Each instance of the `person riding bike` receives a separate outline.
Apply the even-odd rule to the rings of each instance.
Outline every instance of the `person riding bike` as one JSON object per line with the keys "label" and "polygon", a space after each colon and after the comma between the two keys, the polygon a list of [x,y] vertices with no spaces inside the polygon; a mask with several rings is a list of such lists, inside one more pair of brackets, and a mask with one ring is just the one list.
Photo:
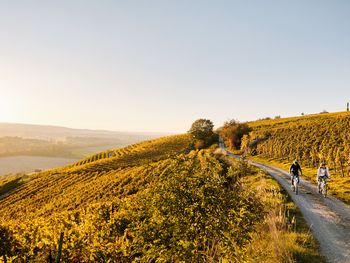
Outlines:
{"label": "person riding bike", "polygon": [[325,161],[322,161],[320,167],[318,168],[316,180],[317,181],[319,192],[320,190],[320,183],[324,180],[330,179],[330,175],[329,170],[327,166]]}
{"label": "person riding bike", "polygon": [[292,187],[293,185],[293,181],[294,177],[298,178],[299,180],[299,170],[300,172],[300,177],[302,174],[302,170],[297,160],[295,159],[292,164],[290,168],[291,182]]}

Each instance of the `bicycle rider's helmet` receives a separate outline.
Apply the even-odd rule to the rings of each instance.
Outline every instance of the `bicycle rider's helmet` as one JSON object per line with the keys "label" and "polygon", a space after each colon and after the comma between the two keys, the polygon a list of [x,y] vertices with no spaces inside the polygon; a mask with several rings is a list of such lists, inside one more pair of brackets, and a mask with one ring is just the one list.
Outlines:
{"label": "bicycle rider's helmet", "polygon": [[296,158],[293,162],[295,165],[298,164],[298,160]]}

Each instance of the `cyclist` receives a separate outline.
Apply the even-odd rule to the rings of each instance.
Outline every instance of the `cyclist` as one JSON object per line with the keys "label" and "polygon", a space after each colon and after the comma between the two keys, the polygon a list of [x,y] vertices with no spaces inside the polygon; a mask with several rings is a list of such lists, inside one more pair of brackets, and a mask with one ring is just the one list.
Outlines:
{"label": "cyclist", "polygon": [[298,178],[299,180],[299,172],[300,170],[300,175],[302,175],[302,170],[297,160],[295,159],[290,167],[291,183],[292,188],[293,186],[293,181],[294,177]]}
{"label": "cyclist", "polygon": [[330,175],[329,170],[327,166],[325,161],[322,161],[320,167],[318,168],[316,180],[318,185],[319,193],[320,191],[320,184],[322,180],[325,180],[330,179]]}

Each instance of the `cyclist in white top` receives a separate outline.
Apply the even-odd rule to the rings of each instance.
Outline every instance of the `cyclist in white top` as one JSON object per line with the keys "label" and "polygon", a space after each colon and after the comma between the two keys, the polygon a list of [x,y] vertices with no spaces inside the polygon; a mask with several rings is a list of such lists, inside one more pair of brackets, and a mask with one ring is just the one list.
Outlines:
{"label": "cyclist in white top", "polygon": [[327,162],[323,161],[322,162],[319,168],[318,168],[316,180],[319,187],[321,181],[324,180],[330,179],[330,175],[328,167],[327,168],[326,163]]}

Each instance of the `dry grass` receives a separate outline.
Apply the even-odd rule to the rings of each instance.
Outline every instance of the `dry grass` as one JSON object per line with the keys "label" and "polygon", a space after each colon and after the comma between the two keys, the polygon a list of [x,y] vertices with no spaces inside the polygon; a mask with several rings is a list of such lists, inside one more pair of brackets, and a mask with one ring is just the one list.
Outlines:
{"label": "dry grass", "polygon": [[270,263],[283,262],[325,262],[325,259],[319,255],[319,248],[317,243],[310,231],[297,207],[291,201],[282,188],[270,176],[260,170],[256,174],[242,178],[246,188],[253,192],[263,201],[265,209],[265,217],[261,224],[258,224],[257,231],[253,234],[251,243],[247,250],[247,262],[272,262]]}

